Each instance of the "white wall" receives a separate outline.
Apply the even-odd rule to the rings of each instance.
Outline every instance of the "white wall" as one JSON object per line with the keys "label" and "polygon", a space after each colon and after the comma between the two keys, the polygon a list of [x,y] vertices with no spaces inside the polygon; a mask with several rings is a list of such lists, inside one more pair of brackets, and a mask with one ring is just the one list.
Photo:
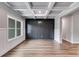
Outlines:
{"label": "white wall", "polygon": [[[68,7],[70,8],[68,8],[60,13],[60,14],[56,16],[55,21],[56,21],[55,24],[55,37],[54,37],[57,42],[58,40],[59,44],[61,42],[62,44],[62,24],[60,18],[61,20],[61,16],[62,17],[69,14],[70,13],[74,12],[76,9],[79,9],[79,2],[75,2],[70,6]],[[71,19],[72,17],[72,26],[71,27],[73,28],[73,22],[74,24],[73,17],[72,15]],[[71,38],[73,39],[73,35],[74,37],[73,33],[73,29],[70,31],[72,31]],[[73,44],[73,40],[71,41]]]}
{"label": "white wall", "polygon": [[79,43],[79,10],[77,11],[72,15],[73,19],[73,43]]}
{"label": "white wall", "polygon": [[62,43],[61,34],[61,20],[60,22],[61,18],[60,17],[56,17],[55,20],[55,29],[54,34],[55,32],[54,36],[54,40],[58,42],[58,43]]}
{"label": "white wall", "polygon": [[71,14],[71,16],[64,16],[62,19],[62,20],[64,23],[62,29],[62,38],[72,43],[79,43],[79,10],[77,10],[77,11]]}
{"label": "white wall", "polygon": [[[0,56],[1,56],[13,48],[20,43],[25,40],[25,21],[22,17],[12,10],[6,6],[2,3],[0,3]],[[23,35],[22,36],[15,39],[11,41],[8,41],[8,36],[7,38],[8,34],[7,29],[8,31],[7,26],[8,28],[7,19],[8,21],[7,16],[9,15],[14,18],[21,20],[23,23]]]}
{"label": "white wall", "polygon": [[61,21],[62,19],[62,39],[63,39],[70,42],[72,41],[72,16],[70,15],[68,16],[62,17]]}

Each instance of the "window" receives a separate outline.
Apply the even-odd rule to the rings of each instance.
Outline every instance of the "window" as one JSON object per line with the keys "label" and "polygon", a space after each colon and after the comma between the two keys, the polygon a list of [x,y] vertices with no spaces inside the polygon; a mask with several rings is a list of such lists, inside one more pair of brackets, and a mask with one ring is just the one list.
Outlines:
{"label": "window", "polygon": [[17,26],[16,30],[17,32],[17,36],[21,35],[21,22],[17,21]]}
{"label": "window", "polygon": [[9,26],[8,33],[9,34],[8,37],[10,39],[15,37],[15,20],[14,20],[10,18],[9,17],[9,21],[8,28]]}
{"label": "window", "polygon": [[17,37],[21,35],[21,22],[19,21],[14,20],[16,19],[8,18],[8,39],[16,38]]}

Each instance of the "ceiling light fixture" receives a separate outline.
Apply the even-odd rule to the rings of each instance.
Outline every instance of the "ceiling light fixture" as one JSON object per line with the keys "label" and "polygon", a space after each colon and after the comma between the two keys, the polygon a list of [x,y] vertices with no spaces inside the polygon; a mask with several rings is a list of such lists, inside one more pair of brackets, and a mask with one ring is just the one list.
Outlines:
{"label": "ceiling light fixture", "polygon": [[41,11],[39,11],[39,14],[41,14]]}
{"label": "ceiling light fixture", "polygon": [[38,24],[41,24],[42,22],[43,21],[38,21]]}

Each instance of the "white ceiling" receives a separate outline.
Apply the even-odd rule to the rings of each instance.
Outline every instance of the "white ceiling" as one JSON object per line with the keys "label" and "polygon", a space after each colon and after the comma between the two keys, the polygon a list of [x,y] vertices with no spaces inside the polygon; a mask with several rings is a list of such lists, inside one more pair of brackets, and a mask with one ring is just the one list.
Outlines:
{"label": "white ceiling", "polygon": [[18,11],[20,12],[23,17],[30,18],[53,18],[59,14],[63,11],[67,9],[67,8],[73,4],[73,2],[6,2],[6,6],[7,5],[11,7],[12,7],[13,10]]}

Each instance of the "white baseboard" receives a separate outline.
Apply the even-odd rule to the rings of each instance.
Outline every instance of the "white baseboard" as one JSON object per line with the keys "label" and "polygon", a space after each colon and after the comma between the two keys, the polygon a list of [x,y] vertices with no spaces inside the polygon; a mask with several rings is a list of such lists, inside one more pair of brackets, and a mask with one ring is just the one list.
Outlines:
{"label": "white baseboard", "polygon": [[62,39],[69,42],[73,44],[79,44],[78,40],[77,42],[71,41],[64,39]]}
{"label": "white baseboard", "polygon": [[72,44],[79,44],[79,42],[72,42]]}
{"label": "white baseboard", "polygon": [[70,43],[74,43],[73,42],[69,40],[63,39],[64,40]]}

